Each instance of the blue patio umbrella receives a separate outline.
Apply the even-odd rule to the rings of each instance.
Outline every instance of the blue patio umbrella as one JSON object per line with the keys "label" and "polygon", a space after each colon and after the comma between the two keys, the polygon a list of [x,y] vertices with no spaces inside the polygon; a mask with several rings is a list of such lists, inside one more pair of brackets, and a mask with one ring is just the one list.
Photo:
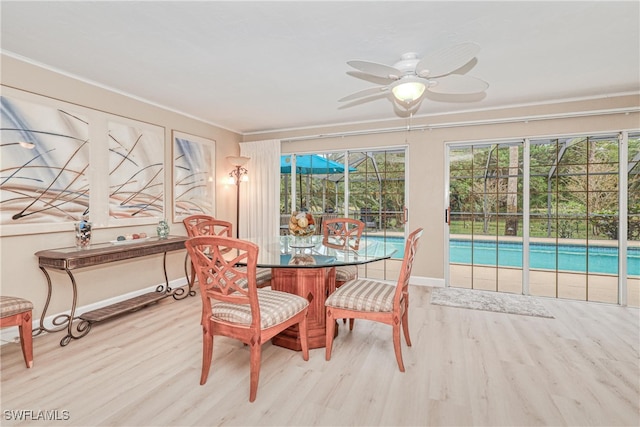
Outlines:
{"label": "blue patio umbrella", "polygon": [[[296,155],[296,173],[299,177],[300,185],[300,189],[302,186],[302,175],[322,175],[339,174],[344,173],[345,169],[344,164],[331,160],[316,154],[309,154],[307,155]],[[292,155],[283,155],[281,158],[281,174],[292,174]],[[285,206],[288,205],[288,191],[285,190]],[[300,191],[300,207],[302,207],[302,194]],[[355,167],[349,167],[349,171],[356,171]],[[287,182],[285,182],[285,189],[287,185]]]}
{"label": "blue patio umbrella", "polygon": [[[331,160],[315,154],[310,154],[308,155],[296,155],[296,174],[312,175],[317,174],[330,174],[343,173],[345,170],[344,164]],[[281,173],[286,174],[292,173],[292,159],[290,155],[281,156]],[[350,166],[349,171],[355,171],[356,169]]]}

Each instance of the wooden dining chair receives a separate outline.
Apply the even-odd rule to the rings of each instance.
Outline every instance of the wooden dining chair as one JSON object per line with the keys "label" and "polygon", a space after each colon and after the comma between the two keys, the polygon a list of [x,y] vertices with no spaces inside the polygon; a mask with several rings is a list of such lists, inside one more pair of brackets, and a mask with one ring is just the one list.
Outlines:
{"label": "wooden dining chair", "polygon": [[216,236],[233,237],[232,228],[232,224],[231,222],[213,218],[209,219],[203,219],[194,224],[191,229],[192,233],[191,237],[204,236]]}
{"label": "wooden dining chair", "polygon": [[[361,237],[366,225],[361,221],[349,218],[331,218],[325,220],[325,225],[323,228],[323,245],[340,249],[348,248],[355,250],[359,249]],[[346,266],[335,266],[336,274],[335,283],[336,289],[348,281],[358,278],[358,269],[357,265],[350,265]],[[351,318],[349,327],[352,331],[354,324],[354,320]],[[346,317],[342,322],[346,324]]]}
{"label": "wooden dining chair", "polygon": [[[336,247],[358,250],[359,248],[361,237],[366,225],[361,221],[349,218],[333,218],[331,219],[325,219],[323,229],[323,244],[331,246],[336,245]],[[336,287],[339,287],[348,281],[357,278],[358,272],[357,266],[353,265],[351,266],[342,266],[336,267]]]}
{"label": "wooden dining chair", "polygon": [[375,321],[391,325],[393,329],[393,340],[395,353],[400,372],[406,371],[402,359],[400,329],[402,325],[406,344],[411,347],[408,325],[409,291],[409,281],[419,239],[424,229],[420,228],[409,234],[406,242],[403,260],[398,280],[395,285],[371,279],[358,279],[347,282],[328,297],[325,303],[326,311],[326,359],[330,361],[334,336],[336,318],[362,319]]}
{"label": "wooden dining chair", "polygon": [[[189,225],[185,222],[185,228],[187,228],[189,237],[204,236],[218,236],[233,237],[233,226],[231,222],[217,219],[206,215],[194,215],[182,221],[188,221]],[[257,268],[257,278],[258,288],[270,286],[272,277],[272,270],[269,268]],[[195,279],[194,269],[192,267],[190,277],[190,287],[193,286]]]}
{"label": "wooden dining chair", "polygon": [[[259,248],[253,243],[237,239],[217,236],[203,236],[190,238],[185,244],[197,274],[203,306],[201,323],[203,328],[203,354],[200,384],[204,385],[207,381],[212,360],[214,336],[219,335],[237,339],[246,344],[250,350],[250,402],[255,401],[259,378],[262,345],[277,334],[294,325],[298,325],[302,350],[303,359],[308,361],[309,353],[307,326],[307,315],[309,303],[305,298],[289,293],[267,289],[258,289],[256,282],[256,267]],[[240,269],[237,264],[245,264],[246,268]]]}
{"label": "wooden dining chair", "polygon": [[191,237],[195,236],[193,228],[203,221],[215,220],[214,216],[201,214],[197,214],[193,215],[187,217],[183,219],[183,223],[185,227],[188,236]]}
{"label": "wooden dining chair", "polygon": [[19,297],[7,296],[0,296],[0,327],[3,328],[11,326],[18,326],[19,336],[23,357],[27,368],[31,368],[33,364],[32,324],[32,318],[33,302]]}
{"label": "wooden dining chair", "polygon": [[[232,238],[233,236],[232,223],[222,220],[212,219],[210,220],[204,220],[200,222],[193,227],[194,232],[194,236],[222,236]],[[272,277],[272,268],[256,268],[257,286],[260,288],[270,286]],[[245,268],[240,265],[240,269]]]}
{"label": "wooden dining chair", "polygon": [[[196,215],[191,215],[183,219],[183,223],[188,237],[192,237],[196,236],[197,231],[195,228],[197,225],[205,221],[216,220],[213,216],[209,215],[199,214],[194,214]],[[185,270],[185,276],[189,277],[189,289],[191,290],[195,282],[195,271],[189,261],[189,256],[188,252],[185,256],[184,266]],[[190,265],[190,272],[187,270]]]}

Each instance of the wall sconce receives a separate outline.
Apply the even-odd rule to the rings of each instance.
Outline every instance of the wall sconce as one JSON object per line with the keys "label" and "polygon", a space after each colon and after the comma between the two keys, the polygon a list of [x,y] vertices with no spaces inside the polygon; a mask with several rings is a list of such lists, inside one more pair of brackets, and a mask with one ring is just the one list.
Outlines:
{"label": "wall sconce", "polygon": [[239,223],[240,201],[240,182],[248,182],[248,170],[244,166],[250,159],[249,157],[235,156],[228,156],[227,159],[235,168],[228,174],[227,181],[230,185],[236,184],[236,238],[239,238]]}

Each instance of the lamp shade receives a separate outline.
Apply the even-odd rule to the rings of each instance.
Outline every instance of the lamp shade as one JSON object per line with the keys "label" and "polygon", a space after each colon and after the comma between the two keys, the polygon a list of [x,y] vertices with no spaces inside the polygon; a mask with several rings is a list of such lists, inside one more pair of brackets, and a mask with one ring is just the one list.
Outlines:
{"label": "lamp shade", "polygon": [[227,156],[226,159],[234,166],[244,166],[250,159],[249,157],[237,156]]}
{"label": "lamp shade", "polygon": [[394,97],[399,101],[405,104],[410,104],[421,98],[426,89],[426,85],[423,80],[412,76],[406,76],[397,81],[391,89]]}

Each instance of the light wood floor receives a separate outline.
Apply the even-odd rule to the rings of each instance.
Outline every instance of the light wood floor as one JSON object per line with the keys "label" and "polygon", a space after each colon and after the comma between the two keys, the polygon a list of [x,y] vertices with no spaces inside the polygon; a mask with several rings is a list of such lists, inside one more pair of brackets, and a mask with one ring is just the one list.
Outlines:
{"label": "light wood floor", "polygon": [[[201,360],[200,297],[182,301],[165,300],[157,305],[94,327],[87,337],[59,348],[60,333],[35,338],[35,367],[26,370],[17,344],[8,344],[1,347],[1,425],[58,426],[206,426],[223,425],[272,426],[449,425],[453,426],[616,425],[637,426],[640,422],[639,309],[595,303],[548,299],[542,301],[556,318],[548,319],[430,305],[430,287],[412,287],[410,320],[413,348],[402,347],[407,373],[400,373],[395,362],[389,327],[360,321],[351,333],[341,326],[330,362],[325,361],[323,348],[310,351],[310,360],[304,363],[300,353],[266,344],[263,349],[261,378],[256,402],[249,404],[249,356],[247,348],[235,341],[219,338],[215,341],[213,366],[207,385],[199,386]],[[68,411],[70,420],[17,422],[9,418],[12,410]]]}

